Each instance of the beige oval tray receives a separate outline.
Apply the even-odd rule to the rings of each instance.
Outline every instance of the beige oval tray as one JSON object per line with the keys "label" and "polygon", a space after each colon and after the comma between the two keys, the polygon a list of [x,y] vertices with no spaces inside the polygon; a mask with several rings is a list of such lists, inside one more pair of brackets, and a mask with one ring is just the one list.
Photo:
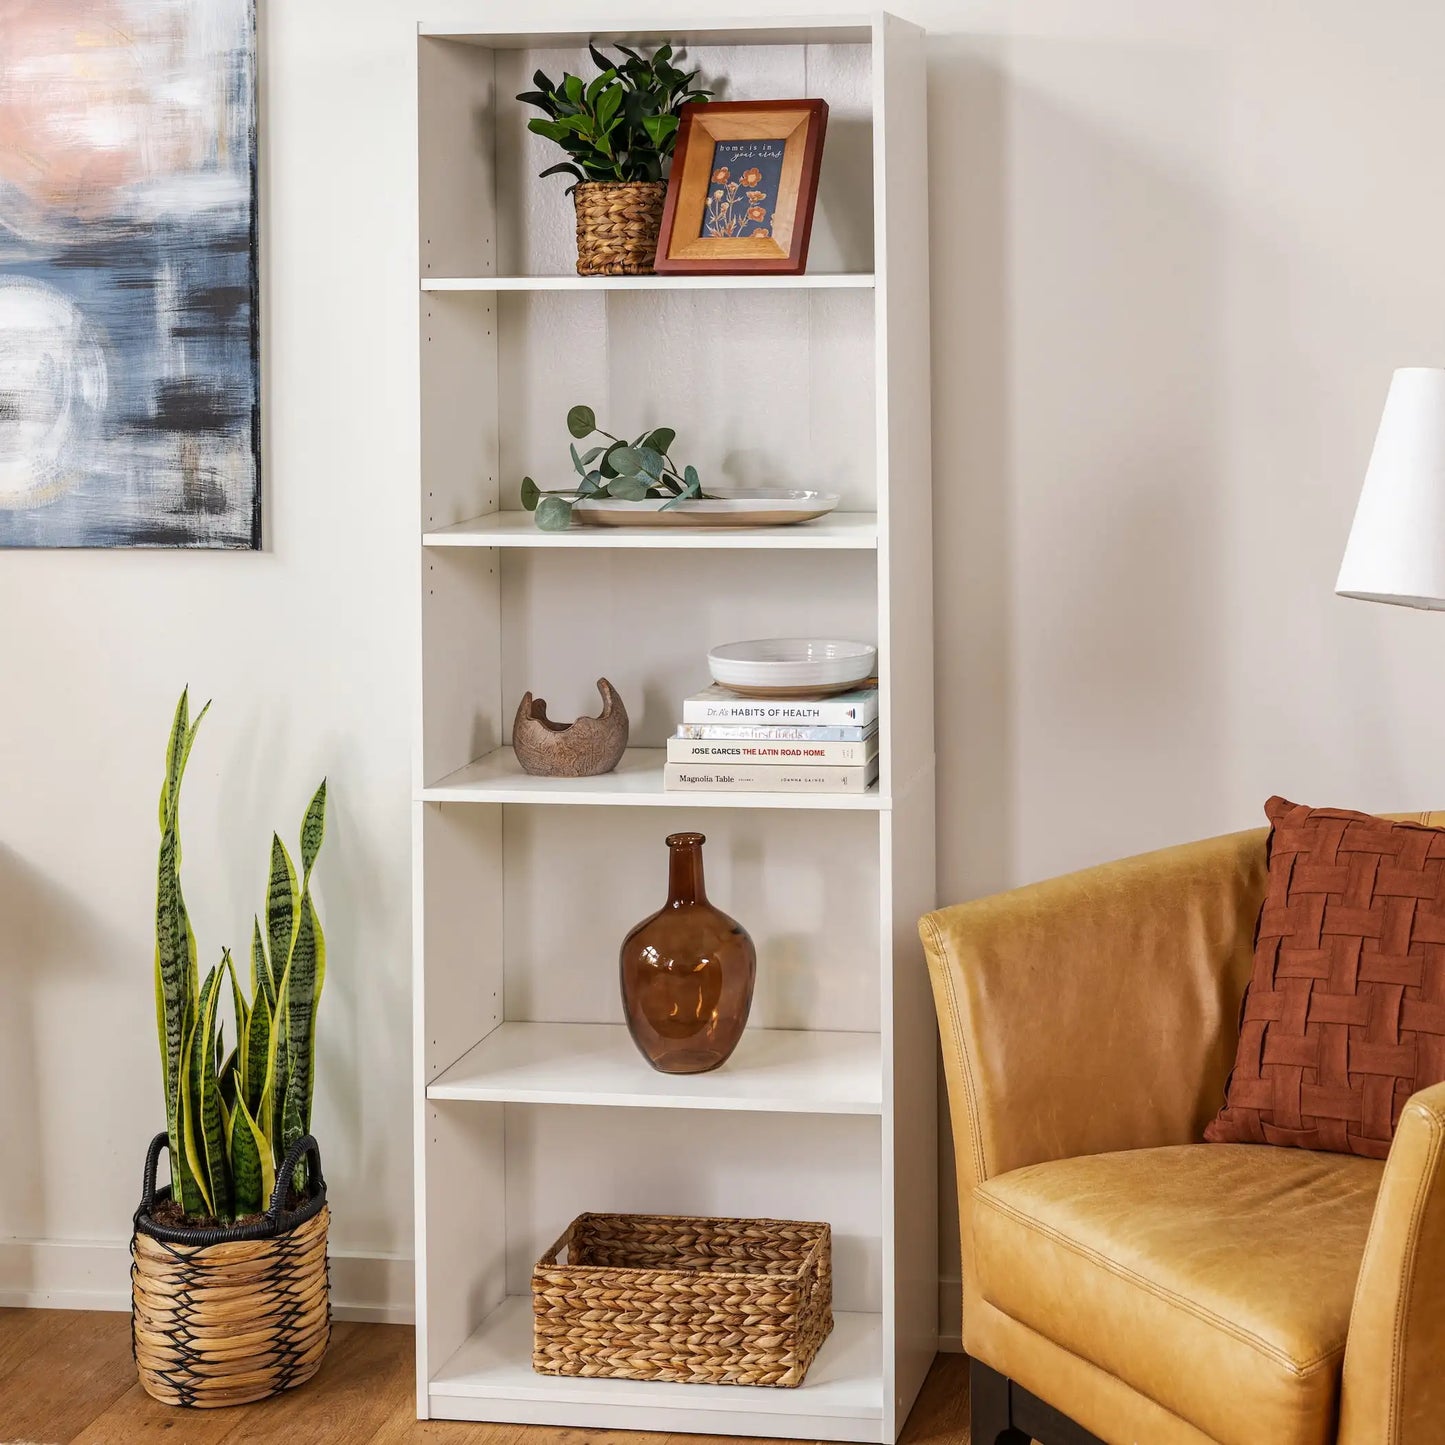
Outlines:
{"label": "beige oval tray", "polygon": [[804,522],[826,515],[838,506],[839,496],[818,491],[769,489],[741,490],[713,489],[707,498],[690,500],[664,510],[665,500],[622,501],[609,498],[574,503],[572,516],[579,523],[597,526],[687,527],[753,527],[783,525]]}

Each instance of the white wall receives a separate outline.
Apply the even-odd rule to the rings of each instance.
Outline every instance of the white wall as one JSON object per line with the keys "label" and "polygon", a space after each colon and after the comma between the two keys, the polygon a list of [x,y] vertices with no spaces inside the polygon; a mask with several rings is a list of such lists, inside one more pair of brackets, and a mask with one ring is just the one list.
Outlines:
{"label": "white wall", "polygon": [[[1445,623],[1430,616],[1334,599],[1330,590],[1391,367],[1445,361],[1445,201],[1436,144],[1445,123],[1445,12],[1420,0],[1186,3],[1182,0],[897,0],[930,28],[941,893],[957,899],[1138,849],[1255,823],[1270,792],[1364,808],[1435,806],[1445,795]],[[160,1117],[150,996],[149,911],[158,753],[178,683],[217,699],[188,781],[186,882],[204,949],[240,941],[261,893],[268,828],[294,825],[316,774],[329,771],[336,803],[321,887],[332,948],[318,1111],[343,1249],[383,1255],[409,1249],[407,811],[415,408],[413,21],[485,17],[491,7],[444,0],[265,0],[269,551],[259,556],[0,554],[0,1117],[7,1167],[0,1170],[0,1236],[116,1241],[125,1236],[141,1148]]]}

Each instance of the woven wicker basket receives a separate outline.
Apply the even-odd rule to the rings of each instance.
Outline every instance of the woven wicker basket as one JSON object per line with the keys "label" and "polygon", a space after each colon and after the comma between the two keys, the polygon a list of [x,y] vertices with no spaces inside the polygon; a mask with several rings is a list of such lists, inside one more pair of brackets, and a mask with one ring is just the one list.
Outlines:
{"label": "woven wicker basket", "polygon": [[625,275],[652,274],[667,188],[664,182],[579,182],[574,191],[577,228],[577,272],[582,275]]}
{"label": "woven wicker basket", "polygon": [[[319,1368],[330,1339],[330,1305],[327,1252],[328,1208],[317,1146],[309,1136],[298,1141],[281,1167],[269,1209],[253,1224],[205,1230],[174,1228],[157,1223],[151,1215],[170,1189],[156,1190],[156,1167],[168,1137],[162,1133],[153,1141],[147,1156],[143,1200],[135,1215],[132,1245],[133,1351],[143,1389],[162,1403],[206,1408],[244,1404],[274,1395],[309,1380]],[[309,1197],[294,1211],[282,1207],[294,1169],[304,1156],[310,1156]]]}
{"label": "woven wicker basket", "polygon": [[594,1214],[581,1214],[533,1269],[534,1370],[546,1374],[698,1383],[798,1387],[832,1328],[831,1233],[829,1224],[786,1221]]}

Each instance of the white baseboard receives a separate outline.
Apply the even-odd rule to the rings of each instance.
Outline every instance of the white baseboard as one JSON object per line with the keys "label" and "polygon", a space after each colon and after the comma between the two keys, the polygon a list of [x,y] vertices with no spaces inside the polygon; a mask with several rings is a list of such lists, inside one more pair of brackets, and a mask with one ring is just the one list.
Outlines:
{"label": "white baseboard", "polygon": [[[0,1240],[0,1307],[129,1311],[129,1242],[28,1240]],[[333,1308],[337,1318],[362,1322],[414,1324],[412,1260],[403,1256],[332,1251],[331,1260]],[[961,1283],[946,1278],[939,1283],[939,1350],[961,1353]]]}
{"label": "white baseboard", "polygon": [[963,1353],[963,1346],[961,1336],[961,1302],[962,1290],[961,1281],[954,1279],[941,1279],[939,1285],[939,1351],[951,1353]]}
{"label": "white baseboard", "polygon": [[[0,1307],[130,1311],[129,1242],[0,1239]],[[330,1254],[333,1307],[336,1318],[369,1322],[413,1324],[413,1261],[402,1256],[335,1251]]]}

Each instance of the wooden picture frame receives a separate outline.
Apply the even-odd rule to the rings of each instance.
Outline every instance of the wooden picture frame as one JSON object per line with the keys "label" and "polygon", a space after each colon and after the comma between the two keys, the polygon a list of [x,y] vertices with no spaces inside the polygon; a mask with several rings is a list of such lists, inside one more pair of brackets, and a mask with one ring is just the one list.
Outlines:
{"label": "wooden picture frame", "polygon": [[827,102],[819,99],[690,103],[680,108],[678,133],[654,266],[659,274],[800,274],[805,271],[828,112]]}

